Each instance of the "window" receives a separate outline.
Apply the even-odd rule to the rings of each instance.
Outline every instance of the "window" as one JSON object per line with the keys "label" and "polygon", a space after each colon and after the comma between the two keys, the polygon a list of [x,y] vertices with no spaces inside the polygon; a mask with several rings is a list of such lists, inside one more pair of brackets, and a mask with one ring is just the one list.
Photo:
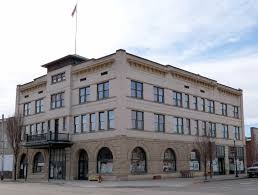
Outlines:
{"label": "window", "polygon": [[234,126],[234,137],[236,140],[240,140],[240,127]]}
{"label": "window", "polygon": [[29,103],[25,103],[24,106],[24,116],[27,116],[32,114],[31,105],[30,101]]}
{"label": "window", "polygon": [[97,85],[97,96],[98,100],[104,99],[109,97],[109,82],[107,81],[108,82],[100,83]]}
{"label": "window", "polygon": [[164,154],[163,165],[163,172],[176,172],[176,157],[175,153],[172,149],[168,148],[168,150],[167,148]]}
{"label": "window", "polygon": [[165,132],[165,116],[161,114],[154,114],[154,126],[156,131],[161,132]]}
{"label": "window", "polygon": [[115,128],[114,119],[114,111],[112,110],[110,110],[107,112],[108,116],[108,129],[114,129]]}
{"label": "window", "polygon": [[136,147],[132,152],[131,161],[130,169],[132,174],[138,174],[147,173],[147,165],[146,154],[144,150],[140,147]]}
{"label": "window", "polygon": [[207,136],[207,127],[206,124],[207,126],[206,121],[202,121],[202,135]]}
{"label": "window", "polygon": [[195,150],[192,150],[190,156],[189,167],[190,165],[189,169],[192,171],[200,171],[201,169],[201,164],[200,166],[201,159],[199,151]]}
{"label": "window", "polygon": [[66,117],[63,117],[63,130],[67,130],[66,121]]}
{"label": "window", "polygon": [[36,126],[36,134],[41,134],[42,132],[42,124],[41,123],[37,123]]}
{"label": "window", "polygon": [[177,133],[178,134],[183,134],[184,133],[183,130],[183,118],[178,117],[174,117],[173,120],[174,127],[173,128],[173,132]]}
{"label": "window", "polygon": [[36,131],[35,126],[36,125],[32,124],[30,126],[30,131],[31,135],[36,135]]}
{"label": "window", "polygon": [[221,103],[221,113],[223,116],[227,116],[227,104]]}
{"label": "window", "polygon": [[195,135],[199,136],[197,135],[199,135],[199,121],[198,120],[194,120],[194,125]]}
{"label": "window", "polygon": [[143,99],[143,83],[135,81],[131,81],[131,97],[140,98],[138,99]]}
{"label": "window", "polygon": [[143,131],[144,127],[144,116],[143,112],[137,111],[132,111],[132,128],[135,129],[142,129]]}
{"label": "window", "polygon": [[25,134],[27,135],[31,135],[30,126],[31,125],[26,125],[25,128]]}
{"label": "window", "polygon": [[65,76],[65,72],[55,75],[52,76],[52,84],[54,84],[65,80],[66,79]]}
{"label": "window", "polygon": [[97,173],[107,174],[112,173],[113,167],[113,157],[112,153],[109,148],[105,147],[103,148],[98,152],[97,161]]}
{"label": "window", "polygon": [[189,133],[187,134],[191,135],[191,121],[190,123],[191,120],[190,119],[186,119],[186,123],[185,127],[186,133]]}
{"label": "window", "polygon": [[215,138],[216,136],[216,123],[209,122],[209,132],[208,136],[213,137]]}
{"label": "window", "polygon": [[201,107],[203,112],[205,112],[205,99],[203,98],[201,98]]}
{"label": "window", "polygon": [[185,105],[186,106],[184,107],[189,109],[190,107],[190,103],[189,96],[190,95],[186,94],[184,96]]}
{"label": "window", "polygon": [[198,98],[195,96],[193,96],[193,108],[196,110],[198,110]]}
{"label": "window", "polygon": [[96,117],[95,113],[91,113],[93,114],[90,114],[90,131],[95,131],[96,127]]}
{"label": "window", "polygon": [[153,90],[154,88],[154,100],[155,102],[164,103],[164,88],[156,87],[154,86]]}
{"label": "window", "polygon": [[105,128],[105,113],[103,112],[99,112],[99,130],[104,130]]}
{"label": "window", "polygon": [[175,106],[182,107],[182,93],[174,91],[173,92],[173,99],[172,104]]}
{"label": "window", "polygon": [[228,125],[222,124],[222,135],[224,139],[228,139],[229,138]]}
{"label": "window", "polygon": [[210,100],[206,100],[208,101],[208,112],[211,113],[215,113],[214,101]]}
{"label": "window", "polygon": [[47,131],[47,129],[46,122],[42,122],[42,133],[46,133]]}
{"label": "window", "polygon": [[51,95],[51,109],[53,109],[60,108],[64,106],[64,92],[60,92],[62,93],[59,93]]}
{"label": "window", "polygon": [[85,88],[80,88],[79,91],[79,103],[84,103],[89,101],[90,91],[90,87],[83,87]]}
{"label": "window", "polygon": [[239,107],[237,106],[233,106],[233,114],[234,118],[239,118]]}
{"label": "window", "polygon": [[81,128],[82,132],[88,132],[89,130],[89,114],[85,114],[87,115],[82,115],[81,118]]}
{"label": "window", "polygon": [[33,173],[38,173],[43,172],[44,164],[44,159],[42,153],[40,153],[40,152],[36,154],[34,158],[33,167]]}
{"label": "window", "polygon": [[76,133],[80,133],[81,132],[80,127],[80,120],[79,116],[75,116],[74,119],[74,132]]}
{"label": "window", "polygon": [[39,99],[41,100],[36,100],[36,113],[40,113],[45,111],[44,110],[43,99]]}

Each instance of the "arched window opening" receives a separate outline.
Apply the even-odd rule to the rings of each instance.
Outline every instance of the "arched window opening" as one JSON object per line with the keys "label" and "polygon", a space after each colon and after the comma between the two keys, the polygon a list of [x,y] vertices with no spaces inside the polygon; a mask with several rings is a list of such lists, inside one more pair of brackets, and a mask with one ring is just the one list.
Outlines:
{"label": "arched window opening", "polygon": [[169,148],[168,150],[167,148],[164,154],[163,165],[163,172],[176,172],[176,157],[175,153],[172,149]]}
{"label": "arched window opening", "polygon": [[141,148],[140,147],[136,147],[132,152],[131,161],[131,167],[130,165],[131,173],[134,174],[138,174],[147,173],[147,166],[146,155],[145,151]]}
{"label": "arched window opening", "polygon": [[33,169],[33,173],[38,173],[43,172],[44,164],[44,158],[41,152],[40,152],[36,154],[34,158]]}
{"label": "arched window opening", "polygon": [[200,155],[199,151],[194,149],[194,150],[191,151],[190,156],[189,167],[190,165],[190,170],[195,171],[200,171],[201,169],[200,159]]}
{"label": "arched window opening", "polygon": [[97,173],[108,174],[112,173],[113,169],[113,157],[112,153],[109,148],[105,147],[103,148],[98,152],[97,161]]}

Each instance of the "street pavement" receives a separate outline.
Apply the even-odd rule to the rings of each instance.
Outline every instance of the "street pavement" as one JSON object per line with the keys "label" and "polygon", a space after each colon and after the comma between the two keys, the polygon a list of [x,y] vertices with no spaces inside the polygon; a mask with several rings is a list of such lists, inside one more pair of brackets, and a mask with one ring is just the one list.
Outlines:
{"label": "street pavement", "polygon": [[95,182],[76,182],[52,183],[33,183],[11,182],[4,182],[0,183],[0,195],[60,195],[95,195],[99,194],[108,195],[121,195],[119,194],[128,195],[132,194],[136,195],[138,194],[145,195],[165,195],[169,194],[186,195],[223,195],[221,194],[230,195],[258,195],[258,178],[231,180],[215,180],[212,182],[194,182],[190,179],[175,178],[177,179],[165,180],[138,181],[118,182],[104,182],[100,184]]}

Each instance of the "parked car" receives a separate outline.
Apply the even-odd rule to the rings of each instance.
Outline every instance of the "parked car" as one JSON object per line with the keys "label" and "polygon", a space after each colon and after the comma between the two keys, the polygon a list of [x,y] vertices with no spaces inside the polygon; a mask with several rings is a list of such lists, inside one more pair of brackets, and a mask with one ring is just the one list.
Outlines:
{"label": "parked car", "polygon": [[255,162],[251,168],[250,166],[247,170],[247,173],[249,177],[258,176],[258,162],[257,162],[256,163]]}

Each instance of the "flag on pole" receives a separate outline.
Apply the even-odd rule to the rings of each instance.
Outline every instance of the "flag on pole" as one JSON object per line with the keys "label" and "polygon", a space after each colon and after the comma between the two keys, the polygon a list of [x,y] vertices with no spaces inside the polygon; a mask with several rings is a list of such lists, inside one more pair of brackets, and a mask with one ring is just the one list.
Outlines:
{"label": "flag on pole", "polygon": [[77,11],[77,4],[76,4],[72,12],[71,16],[73,17],[74,15]]}

